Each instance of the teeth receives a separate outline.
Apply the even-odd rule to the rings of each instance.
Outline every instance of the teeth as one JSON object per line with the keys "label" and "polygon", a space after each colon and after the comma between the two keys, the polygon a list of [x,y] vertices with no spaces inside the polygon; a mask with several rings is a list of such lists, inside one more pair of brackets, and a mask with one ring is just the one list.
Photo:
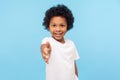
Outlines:
{"label": "teeth", "polygon": [[60,33],[54,33],[57,34],[62,34]]}
{"label": "teeth", "polygon": [[62,35],[60,34],[55,34],[58,35]]}
{"label": "teeth", "polygon": [[56,32],[56,34],[61,34],[63,32]]}
{"label": "teeth", "polygon": [[61,36],[62,34],[62,32],[55,32],[54,34],[57,36]]}
{"label": "teeth", "polygon": [[57,34],[59,33],[55,34],[57,36],[61,36],[61,34]]}
{"label": "teeth", "polygon": [[59,35],[61,34],[57,34],[55,35]]}
{"label": "teeth", "polygon": [[63,33],[54,33],[57,35],[61,35]]}

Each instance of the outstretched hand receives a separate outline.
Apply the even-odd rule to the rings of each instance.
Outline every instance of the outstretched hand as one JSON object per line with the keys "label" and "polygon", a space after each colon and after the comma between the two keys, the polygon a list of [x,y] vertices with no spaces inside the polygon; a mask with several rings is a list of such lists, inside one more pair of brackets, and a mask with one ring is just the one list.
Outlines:
{"label": "outstretched hand", "polygon": [[42,56],[46,63],[48,64],[49,62],[50,55],[51,51],[51,47],[49,42],[45,42],[47,43],[41,45],[41,50]]}

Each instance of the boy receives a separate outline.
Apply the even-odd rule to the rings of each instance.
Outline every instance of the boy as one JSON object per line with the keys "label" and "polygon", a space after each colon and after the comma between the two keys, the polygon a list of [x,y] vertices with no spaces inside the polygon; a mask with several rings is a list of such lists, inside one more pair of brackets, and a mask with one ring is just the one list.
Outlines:
{"label": "boy", "polygon": [[71,11],[64,5],[56,5],[58,6],[51,7],[51,8],[47,10],[45,15],[43,24],[45,27],[45,29],[49,30],[51,34],[51,37],[47,37],[43,39],[42,43],[41,48],[42,55],[45,60],[47,64],[46,65],[46,80],[77,80],[78,75],[76,63],[75,61],[80,58],[79,57],[79,56],[76,48],[74,44],[71,40],[67,39],[64,38],[64,36],[68,30],[72,29],[74,20],[74,18]]}

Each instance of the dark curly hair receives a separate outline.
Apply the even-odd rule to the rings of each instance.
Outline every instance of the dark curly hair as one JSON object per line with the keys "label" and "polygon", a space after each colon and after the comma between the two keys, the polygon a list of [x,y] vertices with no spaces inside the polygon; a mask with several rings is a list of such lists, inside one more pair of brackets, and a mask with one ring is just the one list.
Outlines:
{"label": "dark curly hair", "polygon": [[70,9],[69,9],[64,5],[56,5],[58,6],[54,6],[47,10],[45,14],[45,16],[43,20],[43,26],[44,26],[46,27],[44,28],[48,30],[49,24],[52,17],[56,16],[60,16],[65,18],[67,23],[67,30],[71,30],[69,29],[73,28],[73,26],[74,18],[72,13]]}

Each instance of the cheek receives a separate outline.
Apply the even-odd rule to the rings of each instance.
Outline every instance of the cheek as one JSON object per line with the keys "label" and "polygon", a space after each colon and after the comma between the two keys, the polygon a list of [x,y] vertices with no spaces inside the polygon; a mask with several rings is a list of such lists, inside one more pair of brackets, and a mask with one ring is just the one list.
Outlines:
{"label": "cheek", "polygon": [[66,29],[65,34],[67,31]]}
{"label": "cheek", "polygon": [[67,26],[64,30],[64,32],[67,32]]}
{"label": "cheek", "polygon": [[51,29],[49,28],[50,33],[53,34],[55,32],[54,29]]}

